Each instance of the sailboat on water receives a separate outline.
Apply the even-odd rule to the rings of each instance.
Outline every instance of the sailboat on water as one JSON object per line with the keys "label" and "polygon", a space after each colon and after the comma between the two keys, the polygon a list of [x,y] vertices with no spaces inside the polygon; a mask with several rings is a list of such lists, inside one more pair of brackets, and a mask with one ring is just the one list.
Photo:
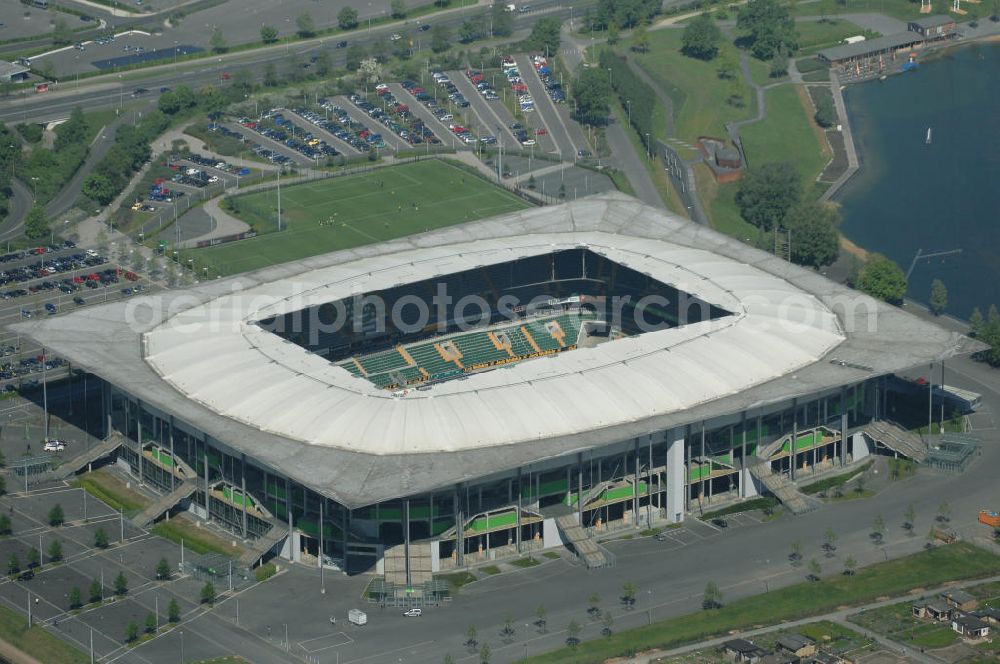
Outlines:
{"label": "sailboat on water", "polygon": [[929,144],[928,145],[932,143],[932,128],[928,127],[926,133],[925,144]]}

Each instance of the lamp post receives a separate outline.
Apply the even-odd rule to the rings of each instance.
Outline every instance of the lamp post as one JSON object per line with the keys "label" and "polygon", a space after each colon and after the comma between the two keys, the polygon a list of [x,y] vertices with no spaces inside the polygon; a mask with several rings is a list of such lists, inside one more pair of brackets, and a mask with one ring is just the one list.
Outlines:
{"label": "lamp post", "polygon": [[627,107],[628,113],[628,123],[630,127],[631,125],[631,102],[630,100],[626,100]]}

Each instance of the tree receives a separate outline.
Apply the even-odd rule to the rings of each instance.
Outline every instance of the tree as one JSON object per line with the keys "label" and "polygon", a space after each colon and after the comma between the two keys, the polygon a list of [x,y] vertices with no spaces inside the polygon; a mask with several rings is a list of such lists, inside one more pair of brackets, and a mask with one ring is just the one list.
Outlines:
{"label": "tree", "polygon": [[41,204],[37,204],[32,207],[27,216],[25,222],[25,235],[30,239],[36,240],[49,238],[50,232],[49,221],[44,208]]}
{"label": "tree", "polygon": [[870,255],[857,280],[857,288],[871,296],[893,304],[901,303],[906,292],[907,286],[906,277],[899,265],[890,259],[880,254],[875,253]]}
{"label": "tree", "polygon": [[156,629],[156,619],[155,615],[151,612],[149,612],[146,617],[145,622],[145,632],[149,634],[155,633]]}
{"label": "tree", "polygon": [[935,315],[940,315],[947,308],[948,298],[947,288],[940,279],[933,279],[931,286],[931,290],[929,303],[931,311]]}
{"label": "tree", "polygon": [[501,636],[509,642],[514,638],[516,631],[514,625],[514,619],[512,615],[506,614],[504,618],[504,625],[501,631]]}
{"label": "tree", "polygon": [[818,125],[824,128],[829,128],[835,124],[837,117],[832,97],[826,94],[822,94],[816,102],[816,109],[814,118]]}
{"label": "tree", "polygon": [[839,212],[834,205],[817,201],[803,201],[788,210],[781,225],[790,232],[791,246],[791,258],[794,263],[817,268],[832,264],[839,255],[839,235],[837,229],[840,221]]}
{"label": "tree", "polygon": [[627,609],[633,608],[636,602],[637,587],[632,581],[627,581],[623,584],[622,599],[621,597],[623,603]]}
{"label": "tree", "polygon": [[175,623],[179,622],[180,618],[180,608],[178,602],[173,597],[168,605],[168,621],[171,623]]}
{"label": "tree", "polygon": [[616,25],[611,25],[608,27],[606,40],[608,45],[613,46],[617,45],[620,41],[620,35],[619,30]]}
{"label": "tree", "polygon": [[856,494],[861,495],[865,493],[866,487],[866,478],[862,475],[857,478],[855,485],[854,490]]}
{"label": "tree", "polygon": [[442,53],[448,50],[452,44],[450,43],[451,37],[450,30],[443,24],[435,24],[432,30],[431,37],[431,48],[434,53]]}
{"label": "tree", "polygon": [[975,306],[970,316],[970,336],[977,337],[982,334],[984,328],[985,322],[984,318],[979,308]]}
{"label": "tree", "polygon": [[709,581],[705,587],[703,595],[703,609],[717,609],[722,607],[722,592],[716,581]]}
{"label": "tree", "polygon": [[610,113],[610,105],[611,89],[606,72],[601,69],[591,68],[582,69],[572,85],[572,92],[575,109],[575,116],[578,121],[593,126],[604,125]]}
{"label": "tree", "polygon": [[642,25],[633,30],[631,50],[638,53],[648,53],[650,46],[650,39],[646,26]]}
{"label": "tree", "polygon": [[748,47],[753,56],[762,60],[769,60],[780,51],[795,52],[798,47],[796,26],[787,6],[777,0],[751,0],[738,11],[737,27],[743,34],[742,40]]}
{"label": "tree", "polygon": [[54,45],[60,46],[71,43],[72,39],[72,34],[66,22],[61,17],[55,21],[53,28],[52,38]]}
{"label": "tree", "polygon": [[122,596],[128,593],[128,586],[127,579],[122,570],[116,577],[114,581],[114,587],[116,595]]}
{"label": "tree", "polygon": [[0,514],[0,535],[10,535],[12,531],[11,521],[7,514]]}
{"label": "tree", "polygon": [[279,84],[279,80],[276,67],[273,62],[267,62],[265,66],[262,82],[265,87],[275,87]]}
{"label": "tree", "polygon": [[20,562],[18,557],[16,553],[12,552],[8,560],[8,574],[12,576],[16,574],[20,571]]}
{"label": "tree", "polygon": [[484,643],[481,648],[479,654],[479,659],[481,664],[489,664],[492,654],[491,649],[488,643]]}
{"label": "tree", "polygon": [[200,592],[200,601],[204,604],[214,604],[216,597],[216,592],[214,586],[211,582],[206,582]]}
{"label": "tree", "polygon": [[750,170],[740,182],[735,201],[744,220],[767,232],[782,225],[786,212],[799,201],[802,191],[801,179],[795,167],[790,162],[768,162],[754,170]]}
{"label": "tree", "polygon": [[809,571],[807,578],[811,581],[819,581],[822,570],[820,563],[816,558],[810,560],[808,567]]}
{"label": "tree", "polygon": [[474,651],[478,645],[478,633],[474,624],[470,624],[466,631],[466,638],[465,645],[469,650]]}
{"label": "tree", "polygon": [[314,20],[309,12],[304,12],[296,17],[297,35],[303,38],[308,38],[314,36],[316,31],[315,21]]}
{"label": "tree", "polygon": [[882,541],[885,529],[885,521],[881,514],[877,514],[873,522],[871,536],[878,544]]}
{"label": "tree", "polygon": [[944,523],[950,522],[951,513],[951,509],[950,505],[947,501],[943,501],[939,506],[938,510],[937,521]]}
{"label": "tree", "polygon": [[337,15],[338,26],[343,30],[351,30],[357,27],[358,23],[358,11],[348,6],[340,10],[340,11]]}
{"label": "tree", "polygon": [[456,664],[454,658],[450,653],[445,655],[444,659],[442,660],[442,664]]}
{"label": "tree", "polygon": [[40,552],[36,547],[31,547],[27,554],[27,563],[28,569],[32,569],[40,566],[41,562],[40,557]]}
{"label": "tree", "polygon": [[535,623],[541,632],[545,634],[547,619],[547,608],[543,605],[539,605],[535,611],[536,620]]}
{"label": "tree", "polygon": [[391,10],[391,17],[394,19],[404,19],[407,14],[407,9],[403,0],[391,0],[390,6]]}
{"label": "tree", "polygon": [[610,638],[613,632],[613,628],[614,620],[612,615],[610,611],[604,611],[602,615],[602,626],[603,624],[602,632],[606,637]]}
{"label": "tree", "polygon": [[51,562],[57,562],[61,560],[63,556],[63,552],[61,542],[59,539],[53,539],[50,544],[47,552]]}
{"label": "tree", "polygon": [[717,77],[724,80],[731,80],[736,77],[738,69],[738,64],[733,56],[726,54],[719,60],[716,70]]}
{"label": "tree", "polygon": [[333,64],[330,52],[325,49],[319,52],[316,57],[315,68],[316,74],[321,77],[326,77],[333,68]]}
{"label": "tree", "polygon": [[800,540],[796,540],[791,543],[791,553],[789,554],[789,558],[793,563],[801,560],[802,556],[802,545]]}
{"label": "tree", "polygon": [[598,593],[592,593],[587,600],[588,606],[587,613],[593,618],[600,614],[600,606],[601,598]]}
{"label": "tree", "polygon": [[849,576],[854,576],[857,565],[857,562],[853,556],[849,555],[844,559],[843,566],[844,564],[844,575]]}
{"label": "tree", "polygon": [[157,580],[169,579],[171,575],[171,568],[166,558],[164,557],[159,560],[155,572]]}
{"label": "tree", "polygon": [[68,595],[69,605],[68,609],[73,610],[78,609],[82,605],[81,592],[80,588],[74,585],[71,589]]}
{"label": "tree", "polygon": [[788,74],[789,59],[788,56],[784,50],[778,50],[773,56],[770,61],[770,69],[769,76],[772,78],[780,78]]}
{"label": "tree", "polygon": [[116,194],[115,188],[111,181],[104,174],[97,172],[93,172],[83,181],[81,191],[85,196],[102,205],[107,205],[113,200]]}
{"label": "tree", "polygon": [[823,549],[827,552],[827,556],[830,557],[836,549],[836,543],[838,538],[837,534],[832,527],[828,527],[824,534],[824,538]]}
{"label": "tree", "polygon": [[459,29],[459,41],[465,44],[475,41],[480,35],[480,27],[478,23],[470,19],[466,19],[461,25]]}
{"label": "tree", "polygon": [[993,22],[1000,22],[1000,0],[992,0],[991,4],[990,19]]}
{"label": "tree", "polygon": [[101,601],[103,598],[103,588],[99,580],[95,579],[90,583],[88,599],[90,603],[95,603]]}
{"label": "tree", "polygon": [[63,509],[59,503],[57,503],[49,510],[48,519],[50,526],[59,526],[63,524],[65,519]]}
{"label": "tree", "polygon": [[261,41],[266,44],[277,43],[279,34],[277,28],[269,25],[263,25],[260,30]]}
{"label": "tree", "polygon": [[227,43],[220,27],[215,27],[211,34],[209,43],[213,52],[218,53],[225,53],[228,49]]}
{"label": "tree", "polygon": [[550,18],[536,20],[528,37],[521,45],[524,50],[532,50],[540,52],[548,57],[555,56],[558,52],[560,44],[560,37],[561,23],[558,19]]}
{"label": "tree", "polygon": [[103,528],[98,528],[94,536],[94,546],[101,549],[106,549],[108,546],[108,537],[106,533]]}
{"label": "tree", "polygon": [[511,12],[506,11],[506,5],[498,0],[495,0],[491,8],[492,32],[494,37],[509,37],[513,32],[513,25],[514,17]]}
{"label": "tree", "polygon": [[903,528],[908,531],[908,533],[912,535],[915,525],[916,514],[914,505],[911,502],[907,507],[904,513],[904,519]]}
{"label": "tree", "polygon": [[706,11],[694,18],[684,30],[682,37],[682,45],[681,52],[690,57],[708,61],[716,57],[722,37],[721,29]]}
{"label": "tree", "polygon": [[128,623],[126,630],[126,642],[131,643],[135,641],[138,637],[138,626],[134,620],[133,620]]}
{"label": "tree", "polygon": [[566,641],[569,646],[575,648],[579,643],[579,635],[582,627],[575,620],[571,620],[567,627],[567,637]]}
{"label": "tree", "polygon": [[[366,55],[364,47],[356,44],[348,47],[345,56],[345,68],[350,71],[357,71],[359,68]],[[434,30],[438,30],[436,26]]]}

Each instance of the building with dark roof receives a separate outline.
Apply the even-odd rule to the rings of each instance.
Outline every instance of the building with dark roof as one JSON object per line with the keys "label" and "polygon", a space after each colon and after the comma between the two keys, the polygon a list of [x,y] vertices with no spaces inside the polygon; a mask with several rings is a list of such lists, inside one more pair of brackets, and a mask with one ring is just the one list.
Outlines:
{"label": "building with dark roof", "polygon": [[6,82],[6,83],[23,81],[27,79],[30,73],[30,69],[19,64],[4,61],[0,61],[0,82]]}
{"label": "building with dark roof", "polygon": [[788,633],[779,637],[776,643],[777,647],[795,655],[800,658],[809,656],[815,653],[816,646],[814,641],[800,634],[794,633]]}
{"label": "building with dark roof", "polygon": [[956,33],[957,25],[956,21],[951,17],[947,15],[932,15],[909,21],[907,30],[916,33],[928,40],[934,40],[946,38]]}
{"label": "building with dark roof", "polygon": [[952,617],[951,624],[954,631],[969,639],[980,639],[989,636],[990,625],[975,616],[970,614],[959,613]]}
{"label": "building with dark roof", "polygon": [[908,50],[923,44],[924,39],[920,34],[908,31],[849,44],[843,44],[820,51],[818,57],[832,65],[842,65],[881,56],[891,57],[900,51]]}
{"label": "building with dark roof", "polygon": [[975,596],[964,590],[958,589],[943,591],[939,596],[944,599],[949,606],[965,611],[972,611],[978,607],[978,602]]}

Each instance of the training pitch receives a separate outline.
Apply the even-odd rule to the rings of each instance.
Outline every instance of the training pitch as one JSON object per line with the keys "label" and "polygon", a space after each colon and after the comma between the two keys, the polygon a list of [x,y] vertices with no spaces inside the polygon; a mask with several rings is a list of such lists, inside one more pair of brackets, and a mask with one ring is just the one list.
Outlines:
{"label": "training pitch", "polygon": [[526,202],[470,173],[440,160],[436,159],[378,169],[364,174],[320,180],[281,188],[282,230],[277,231],[277,189],[236,197],[234,214],[253,226],[261,235],[255,238],[186,252],[185,256],[194,260],[197,270],[208,267],[210,274],[230,275],[311,256],[378,242],[518,210],[530,206]]}

